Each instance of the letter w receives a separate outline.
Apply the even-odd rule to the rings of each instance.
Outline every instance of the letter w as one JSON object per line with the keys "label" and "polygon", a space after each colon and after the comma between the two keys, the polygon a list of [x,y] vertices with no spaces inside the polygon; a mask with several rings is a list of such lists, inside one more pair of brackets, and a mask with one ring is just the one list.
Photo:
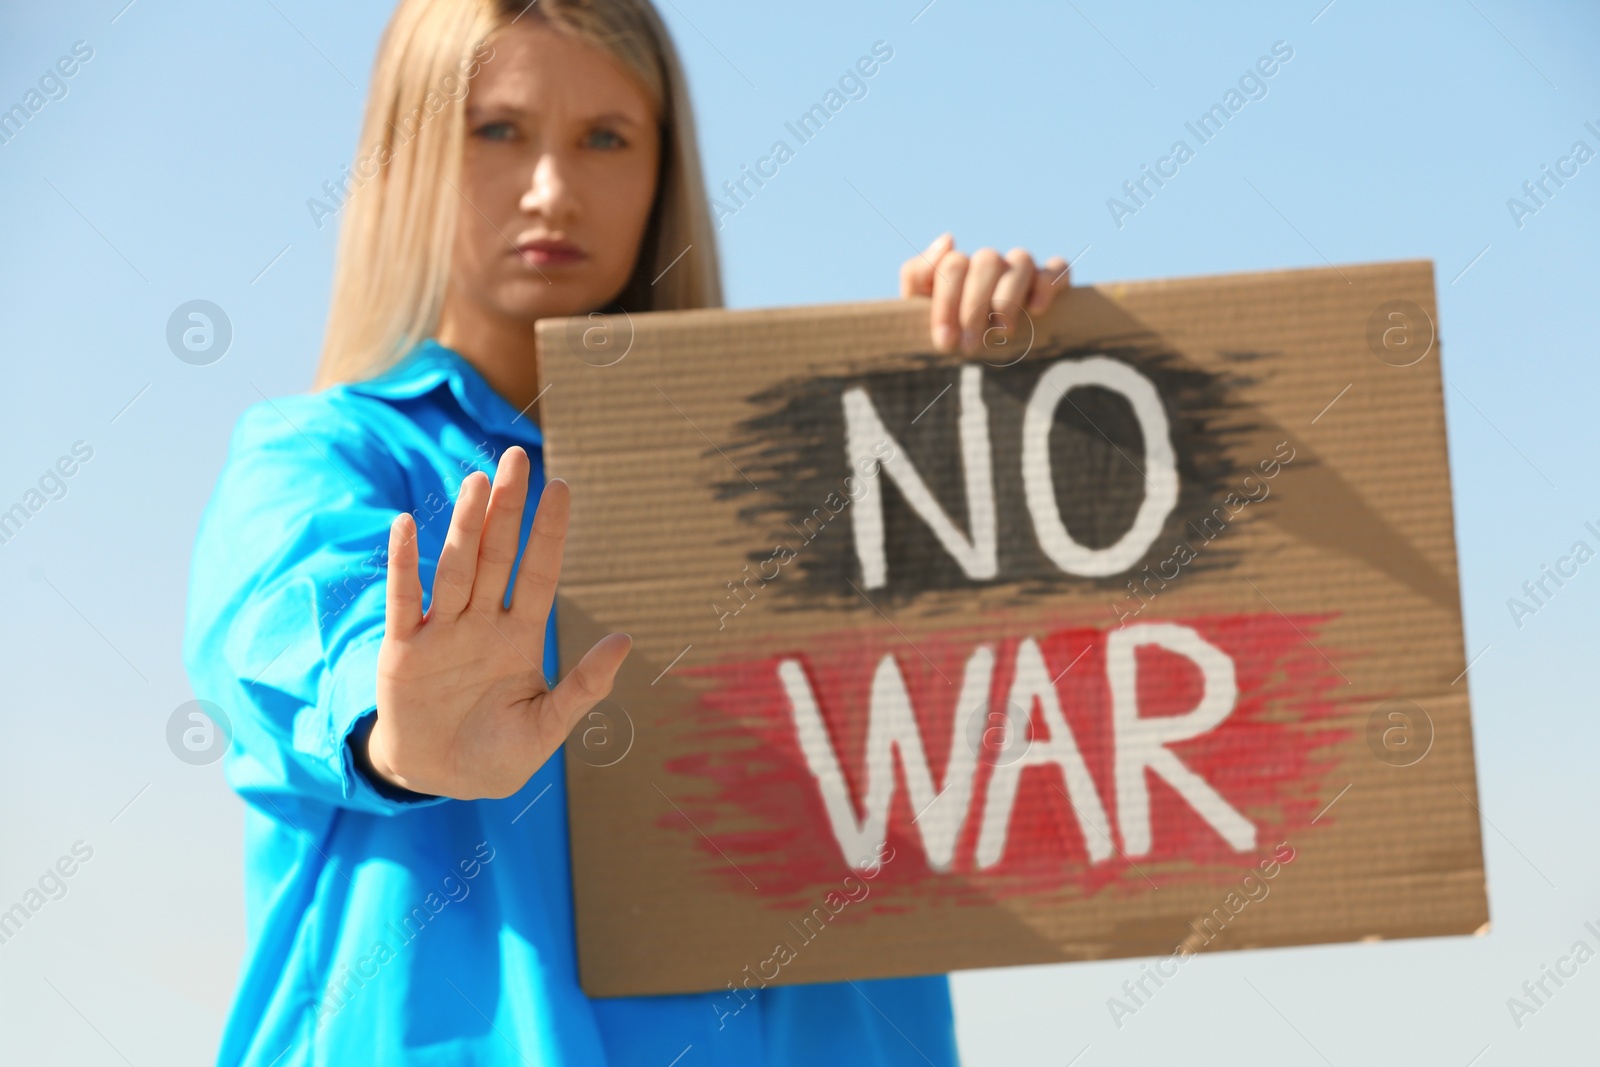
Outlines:
{"label": "letter w", "polygon": [[[952,714],[951,742],[942,788],[935,790],[932,774],[903,677],[892,654],[881,658],[872,682],[865,754],[865,817],[860,819],[807,675],[797,659],[783,659],[777,668],[788,697],[799,743],[817,784],[835,836],[848,865],[867,867],[885,840],[896,780],[893,752],[898,752],[929,867],[937,871],[949,870],[970,803],[977,751],[960,736],[965,714]],[[987,707],[994,664],[993,648],[980,645],[968,659],[955,711],[964,713]]]}

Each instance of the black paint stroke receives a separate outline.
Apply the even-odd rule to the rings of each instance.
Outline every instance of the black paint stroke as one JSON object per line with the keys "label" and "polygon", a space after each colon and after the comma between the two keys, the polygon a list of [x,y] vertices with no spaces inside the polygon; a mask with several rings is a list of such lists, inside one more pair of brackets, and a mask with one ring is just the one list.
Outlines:
{"label": "black paint stroke", "polygon": [[[1169,559],[1180,542],[1191,545],[1196,557],[1184,572],[1233,565],[1237,555],[1228,550],[1216,509],[1254,468],[1234,461],[1229,447],[1255,429],[1244,421],[1235,394],[1249,379],[1234,373],[1200,370],[1176,353],[1138,340],[1115,340],[1042,352],[1007,368],[983,364],[998,519],[999,578],[982,584],[1008,586],[1020,597],[1034,597],[1072,583],[1123,592],[1144,567]],[[969,532],[958,431],[960,363],[925,355],[912,368],[789,380],[746,399],[759,413],[739,424],[740,436],[727,451],[761,491],[742,478],[717,483],[717,499],[756,497],[739,511],[740,520],[767,528],[770,547],[751,553],[747,573],[774,574],[773,552],[780,544],[795,553],[776,585],[788,607],[859,606],[860,569],[856,558],[845,479],[850,476],[841,396],[849,387],[864,386],[881,418],[954,523]],[[1162,532],[1140,563],[1117,575],[1096,579],[1063,573],[1040,551],[1027,510],[1020,465],[1022,415],[1039,376],[1056,362],[1103,355],[1132,365],[1153,382],[1166,407],[1180,481],[1179,499]],[[1144,495],[1142,435],[1131,407],[1120,394],[1094,386],[1073,389],[1058,407],[1051,442],[1052,473],[1062,518],[1074,539],[1095,549],[1113,544],[1131,524]],[[885,474],[878,475],[884,510],[887,585],[871,593],[874,600],[904,604],[922,592],[974,586]],[[1255,353],[1227,353],[1228,362],[1240,367],[1260,357]]]}

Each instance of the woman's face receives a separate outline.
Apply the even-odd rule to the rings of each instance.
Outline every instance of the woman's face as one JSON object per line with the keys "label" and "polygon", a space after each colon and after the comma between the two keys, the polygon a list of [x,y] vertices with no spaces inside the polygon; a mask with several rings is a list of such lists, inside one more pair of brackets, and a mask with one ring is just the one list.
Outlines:
{"label": "woman's face", "polygon": [[508,27],[493,39],[494,54],[473,80],[466,101],[467,129],[447,306],[452,316],[477,315],[523,322],[590,311],[613,301],[631,277],[655,193],[660,141],[656,112],[643,87],[609,54],[531,19]]}

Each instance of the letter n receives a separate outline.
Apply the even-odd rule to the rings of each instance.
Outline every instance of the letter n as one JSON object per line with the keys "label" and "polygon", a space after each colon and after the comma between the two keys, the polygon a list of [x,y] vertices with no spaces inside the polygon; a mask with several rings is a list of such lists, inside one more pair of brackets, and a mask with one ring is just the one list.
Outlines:
{"label": "letter n", "polygon": [[[864,472],[865,490],[856,502],[852,518],[856,549],[866,589],[883,587],[887,580],[882,494],[877,484],[879,469],[893,479],[914,511],[923,520],[969,578],[976,580],[991,579],[998,573],[995,504],[986,407],[981,396],[982,372],[976,365],[961,368],[959,431],[967,508],[971,530],[970,540],[958,529],[932,495],[922,477],[884,425],[866,391],[858,386],[845,391],[842,398],[846,427],[846,446],[850,468]],[[874,449],[883,441],[892,445],[892,457],[880,461]]]}

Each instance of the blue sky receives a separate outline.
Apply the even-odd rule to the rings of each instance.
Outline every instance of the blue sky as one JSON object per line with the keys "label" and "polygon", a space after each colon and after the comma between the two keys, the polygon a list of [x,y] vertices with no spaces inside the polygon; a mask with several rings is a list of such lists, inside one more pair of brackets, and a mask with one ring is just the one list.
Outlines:
{"label": "blue sky", "polygon": [[[1435,260],[1458,537],[1474,714],[1494,931],[1487,937],[1223,954],[1201,960],[1118,1030],[1105,1006],[1139,961],[967,973],[955,982],[963,1048],[970,1064],[1232,1063],[1252,1052],[1285,1064],[1572,1062],[1591,1052],[1600,963],[1589,963],[1518,1029],[1504,1003],[1600,921],[1595,640],[1600,564],[1592,564],[1519,629],[1505,602],[1600,520],[1593,339],[1600,330],[1600,159],[1588,162],[1534,213],[1517,219],[1506,204],[1581,139],[1600,150],[1599,9],[1579,2],[1514,6],[1502,0],[1421,3],[983,4],[953,0],[765,5],[676,0],[660,5],[687,62],[711,184],[736,177],[879,40],[894,51],[855,99],[720,229],[730,303],[750,307],[892,296],[899,262],[947,228],[962,242],[1075,257],[1080,283],[1420,257]],[[191,697],[178,660],[188,549],[233,421],[247,404],[309,385],[325,312],[336,228],[315,225],[305,202],[351,158],[367,70],[389,5],[376,1],[108,2],[8,5],[0,15],[0,106],[10,107],[81,40],[94,53],[0,153],[0,316],[6,324],[8,389],[0,390],[0,502],[9,505],[80,440],[93,454],[0,555],[5,742],[0,757],[0,908],[81,839],[94,853],[21,937],[0,948],[0,1031],[19,1060],[101,1063],[209,1061],[243,947],[238,805],[217,768],[173,760],[163,736],[171,710]],[[1106,205],[1278,41],[1294,50],[1253,100],[1136,214],[1115,221]],[[227,356],[205,367],[174,360],[164,337],[172,309],[195,298],[222,306],[234,330]]]}

